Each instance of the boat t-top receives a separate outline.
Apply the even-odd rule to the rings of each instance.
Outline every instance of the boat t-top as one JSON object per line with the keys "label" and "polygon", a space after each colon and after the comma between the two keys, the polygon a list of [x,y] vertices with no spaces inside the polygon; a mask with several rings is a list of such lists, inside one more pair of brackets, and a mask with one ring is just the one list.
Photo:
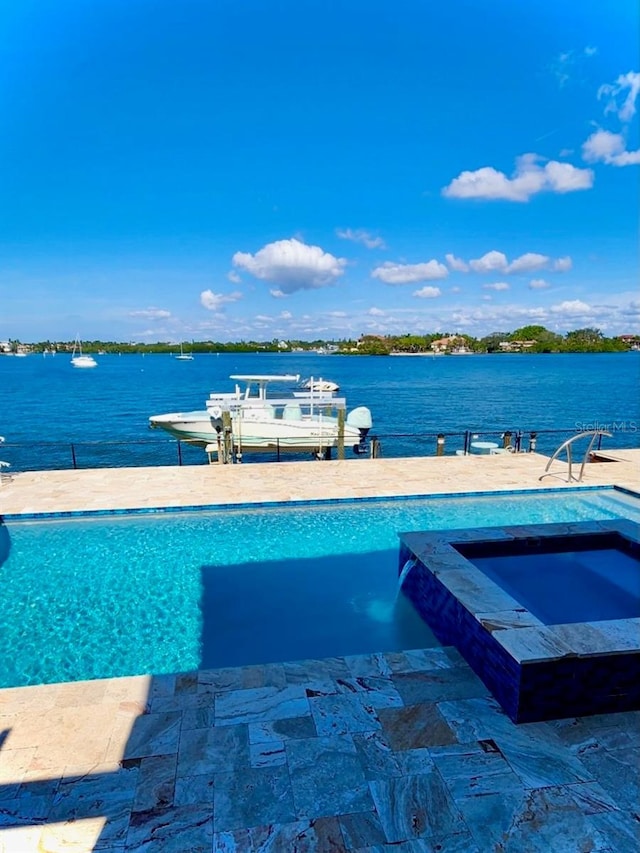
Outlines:
{"label": "boat t-top", "polygon": [[223,439],[225,430],[235,453],[241,455],[243,451],[283,451],[308,452],[326,456],[342,442],[344,446],[351,446],[357,454],[366,452],[366,438],[372,425],[371,413],[367,407],[358,407],[347,413],[345,399],[336,397],[332,391],[314,390],[313,380],[308,392],[293,392],[285,397],[270,394],[270,386],[293,383],[299,388],[300,376],[294,375],[235,374],[229,378],[236,383],[234,391],[210,393],[205,410],[150,416],[150,427],[162,429],[179,439],[203,446],[214,444]]}

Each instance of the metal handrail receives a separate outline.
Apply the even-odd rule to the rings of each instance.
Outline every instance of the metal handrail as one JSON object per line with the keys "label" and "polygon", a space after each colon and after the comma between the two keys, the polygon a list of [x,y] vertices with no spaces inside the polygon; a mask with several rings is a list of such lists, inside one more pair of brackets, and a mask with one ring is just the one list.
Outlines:
{"label": "metal handrail", "polygon": [[[550,476],[549,469],[554,460],[558,457],[561,452],[566,449],[568,465],[568,471],[567,482],[581,482],[586,464],[592,451],[596,438],[605,436],[612,437],[612,434],[603,430],[592,430],[582,432],[570,438],[562,443],[556,450],[550,458],[545,468],[545,472],[539,477],[539,482],[546,476]],[[578,477],[574,477],[572,471],[572,446],[574,442],[587,436],[592,436],[583,458]]]}

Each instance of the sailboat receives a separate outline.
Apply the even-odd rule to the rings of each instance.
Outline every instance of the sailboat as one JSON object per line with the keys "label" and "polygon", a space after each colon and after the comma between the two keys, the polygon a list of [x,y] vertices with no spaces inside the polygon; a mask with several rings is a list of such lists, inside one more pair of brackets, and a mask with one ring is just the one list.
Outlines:
{"label": "sailboat", "polygon": [[174,357],[178,360],[187,361],[193,360],[194,358],[192,353],[184,353],[183,348],[182,341],[180,344],[180,354]]}
{"label": "sailboat", "polygon": [[92,368],[97,366],[97,361],[90,355],[84,355],[82,352],[82,346],[78,335],[74,342],[71,360],[71,365],[75,368]]}

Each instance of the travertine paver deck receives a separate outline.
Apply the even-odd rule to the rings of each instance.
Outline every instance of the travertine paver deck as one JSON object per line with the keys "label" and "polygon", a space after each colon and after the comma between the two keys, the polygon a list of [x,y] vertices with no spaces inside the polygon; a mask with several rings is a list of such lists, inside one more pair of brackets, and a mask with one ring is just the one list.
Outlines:
{"label": "travertine paver deck", "polygon": [[636,853],[640,839],[638,822],[640,745],[639,714],[624,714],[515,726],[453,649],[434,649],[189,673],[4,690],[0,700],[5,738],[0,755],[0,848],[4,853],[76,851],[173,851],[177,853],[273,851],[447,853],[601,851]]}
{"label": "travertine paver deck", "polygon": [[[256,464],[73,470],[17,473],[0,488],[0,513],[10,513],[164,506],[198,505],[361,497],[529,489],[576,486],[566,481],[566,463],[554,462],[553,475],[540,480],[548,458],[541,455],[524,453],[489,456],[443,457]],[[612,452],[615,462],[588,465],[583,485],[603,485],[616,484],[633,489],[640,488],[640,449]]]}
{"label": "travertine paver deck", "polygon": [[[507,718],[455,650],[438,648],[398,653],[0,690],[0,852],[13,853],[83,851],[243,851],[357,851],[361,853],[483,853],[487,851],[636,853],[639,847],[640,713],[629,713],[516,726]],[[561,485],[552,478],[537,482],[547,460],[535,455],[453,459],[397,460],[60,472],[19,474],[0,488],[0,513],[402,494],[438,493]],[[624,451],[618,463],[588,466],[585,485],[616,483],[638,490],[638,451]]]}

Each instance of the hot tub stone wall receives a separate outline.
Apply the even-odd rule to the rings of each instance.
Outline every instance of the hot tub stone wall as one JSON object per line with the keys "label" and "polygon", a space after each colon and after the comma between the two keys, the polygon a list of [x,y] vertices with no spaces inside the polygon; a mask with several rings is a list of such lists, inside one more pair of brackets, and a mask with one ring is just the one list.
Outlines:
{"label": "hot tub stone wall", "polygon": [[[514,722],[531,722],[601,713],[640,709],[640,619],[561,626],[545,626],[516,601],[502,591],[454,549],[454,545],[473,541],[474,530],[400,534],[399,574],[409,558],[415,563],[405,577],[402,588],[440,642],[457,648]],[[614,532],[629,536],[637,543],[639,534],[627,521],[546,525],[523,528],[495,528],[495,541],[526,536],[583,535],[596,532]],[[478,589],[487,589],[487,601],[500,602],[504,609],[498,612],[478,611]],[[460,576],[465,563],[471,592],[461,591]],[[478,531],[478,541],[491,541],[490,530]]]}

